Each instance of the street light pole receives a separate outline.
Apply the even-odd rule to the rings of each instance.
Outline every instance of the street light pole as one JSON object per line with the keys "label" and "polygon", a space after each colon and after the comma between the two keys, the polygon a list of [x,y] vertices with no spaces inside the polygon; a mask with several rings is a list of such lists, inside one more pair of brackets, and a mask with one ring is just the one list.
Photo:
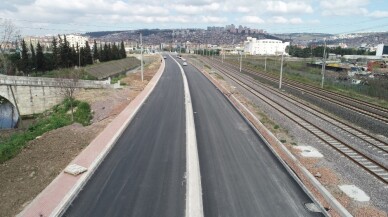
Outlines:
{"label": "street light pole", "polygon": [[141,53],[141,80],[143,83],[143,50],[142,37],[142,33],[140,33],[140,39]]}
{"label": "street light pole", "polygon": [[279,89],[281,89],[282,84],[282,80],[283,66],[284,52],[285,51],[282,52],[281,61],[280,76],[279,85]]}

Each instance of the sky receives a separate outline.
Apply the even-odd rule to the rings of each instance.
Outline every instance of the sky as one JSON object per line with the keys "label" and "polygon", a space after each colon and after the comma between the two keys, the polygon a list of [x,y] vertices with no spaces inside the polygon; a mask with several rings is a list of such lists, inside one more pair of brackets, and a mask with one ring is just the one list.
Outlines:
{"label": "sky", "polygon": [[0,23],[6,19],[11,20],[19,29],[22,35],[37,35],[75,33],[81,33],[95,31],[133,30],[146,28],[150,29],[157,28],[161,29],[182,28],[205,28],[209,26],[224,26],[230,24],[241,25],[257,29],[263,29],[270,33],[282,33],[305,32],[340,34],[379,31],[388,31],[388,0],[270,0],[189,0],[174,0],[170,1],[154,0],[137,1],[129,0],[1,0],[0,9]]}

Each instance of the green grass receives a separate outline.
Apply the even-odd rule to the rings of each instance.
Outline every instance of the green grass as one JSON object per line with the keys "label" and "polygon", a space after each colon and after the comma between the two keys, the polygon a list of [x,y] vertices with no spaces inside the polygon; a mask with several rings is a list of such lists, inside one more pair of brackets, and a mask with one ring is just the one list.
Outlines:
{"label": "green grass", "polygon": [[[69,125],[72,123],[69,112],[70,108],[71,108],[69,99],[64,101],[64,102],[60,104],[55,106],[50,110],[44,113],[37,117],[36,122],[23,132],[16,133],[8,139],[0,144],[0,164],[16,156],[28,142],[45,133],[46,132]],[[90,124],[92,117],[90,106],[87,102],[74,101],[73,103],[75,108],[74,111],[74,122],[78,122],[85,126]]]}
{"label": "green grass", "polygon": [[70,77],[70,75],[73,71],[77,70],[78,76],[79,74],[79,79],[86,80],[97,80],[97,78],[93,76],[88,73],[83,69],[82,69],[78,71],[78,69],[73,69],[67,68],[69,69],[63,68],[65,69],[61,69],[45,72],[46,73],[38,72],[38,74],[31,74],[31,76],[38,77],[58,78],[65,78]]}
{"label": "green grass", "polygon": [[217,79],[224,80],[224,77],[217,73],[215,73],[215,75]]}
{"label": "green grass", "polygon": [[[333,77],[326,76],[324,88],[351,97],[369,102],[383,107],[388,108],[388,80],[380,79],[369,80],[370,85],[351,85],[349,82],[346,84],[339,82]],[[299,82],[316,86],[320,86],[321,80],[321,69],[307,66],[307,63],[311,62],[311,60],[304,59],[299,61],[285,61],[283,69],[283,77],[292,80]],[[279,77],[280,67],[280,62],[279,58],[273,57],[267,57],[267,68],[266,73],[276,77]],[[264,58],[256,58],[248,57],[243,59],[243,65],[264,73]],[[236,65],[240,64],[235,57],[227,60]],[[258,79],[262,82],[270,84],[262,79]]]}
{"label": "green grass", "polygon": [[[125,74],[121,74],[117,76],[111,78],[111,84],[115,84],[116,83],[120,80],[126,77],[126,75]],[[121,85],[127,85],[123,82],[120,82]]]}
{"label": "green grass", "polygon": [[111,77],[135,68],[141,65],[141,61],[134,57],[128,57],[123,59],[106,62],[99,63],[95,64],[85,67],[85,71],[91,75],[98,78],[99,79],[103,79],[109,77]]}

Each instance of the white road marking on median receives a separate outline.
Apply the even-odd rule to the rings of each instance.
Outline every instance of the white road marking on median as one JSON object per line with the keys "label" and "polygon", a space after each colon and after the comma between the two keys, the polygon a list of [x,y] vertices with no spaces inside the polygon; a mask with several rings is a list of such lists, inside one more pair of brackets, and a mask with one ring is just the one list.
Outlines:
{"label": "white road marking on median", "polygon": [[185,101],[186,119],[186,171],[186,208],[185,217],[204,217],[203,209],[201,179],[200,173],[198,152],[193,111],[191,99],[190,92],[187,79],[184,71],[181,65],[170,55],[168,56],[175,61],[179,67],[183,78],[184,88]]}

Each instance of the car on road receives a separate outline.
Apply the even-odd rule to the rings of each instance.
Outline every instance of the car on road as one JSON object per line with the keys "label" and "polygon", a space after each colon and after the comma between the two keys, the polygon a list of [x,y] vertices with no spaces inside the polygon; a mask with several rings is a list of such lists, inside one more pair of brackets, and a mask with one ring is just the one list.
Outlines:
{"label": "car on road", "polygon": [[183,66],[187,66],[187,62],[183,62],[182,64]]}
{"label": "car on road", "polygon": [[164,59],[167,59],[167,56],[163,56]]}

